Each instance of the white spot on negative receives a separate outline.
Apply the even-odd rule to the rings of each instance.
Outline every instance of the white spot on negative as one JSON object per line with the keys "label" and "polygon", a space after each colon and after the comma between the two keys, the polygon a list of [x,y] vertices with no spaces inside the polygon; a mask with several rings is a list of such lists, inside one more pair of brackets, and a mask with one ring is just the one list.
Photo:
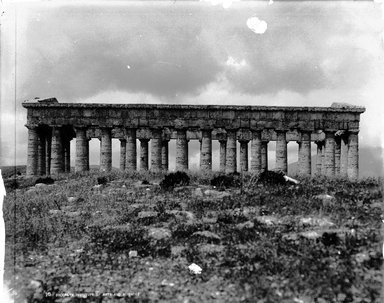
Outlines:
{"label": "white spot on negative", "polygon": [[259,18],[255,16],[253,17],[248,18],[247,23],[248,28],[257,34],[263,34],[266,32],[267,28],[267,23],[264,21],[259,19]]}

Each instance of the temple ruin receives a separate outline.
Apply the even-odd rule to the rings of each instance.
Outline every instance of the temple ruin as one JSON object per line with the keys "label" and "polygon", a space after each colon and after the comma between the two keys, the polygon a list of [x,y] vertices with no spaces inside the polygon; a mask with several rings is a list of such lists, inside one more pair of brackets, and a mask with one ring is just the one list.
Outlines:
{"label": "temple ruin", "polygon": [[[168,170],[169,161],[168,144],[171,139],[176,139],[176,160],[176,170],[188,170],[188,140],[200,140],[200,170],[212,170],[212,140],[218,140],[220,144],[220,170],[229,173],[237,171],[237,153],[240,153],[240,171],[250,171],[256,173],[268,169],[268,146],[272,141],[276,141],[276,170],[287,172],[288,167],[287,154],[287,142],[297,141],[299,170],[300,175],[311,175],[340,176],[354,180],[358,178],[358,161],[359,157],[358,140],[360,114],[366,110],[362,107],[335,106],[329,107],[298,107],[254,106],[140,104],[95,104],[59,103],[55,98],[26,101],[21,104],[27,109],[28,147],[27,172],[28,176],[56,174],[70,171],[70,141],[76,138],[75,172],[89,171],[89,140],[97,137],[100,141],[100,170],[110,171],[112,167],[112,138],[120,139],[120,169],[128,171],[143,170]],[[311,143],[317,144],[316,169],[312,171]],[[250,144],[250,159],[248,164],[248,148]],[[137,153],[137,141],[140,145],[139,156]],[[240,151],[237,150],[237,140],[240,144]],[[149,152],[152,157],[149,164]],[[137,167],[137,155],[140,159]]]}

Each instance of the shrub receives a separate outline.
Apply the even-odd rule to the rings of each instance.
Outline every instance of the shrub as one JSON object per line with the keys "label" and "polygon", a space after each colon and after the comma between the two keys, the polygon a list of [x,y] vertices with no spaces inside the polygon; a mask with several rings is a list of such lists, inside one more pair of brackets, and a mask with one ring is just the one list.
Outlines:
{"label": "shrub", "polygon": [[101,185],[105,185],[108,181],[106,177],[104,176],[102,177],[98,177],[97,180],[98,184]]}
{"label": "shrub", "polygon": [[286,180],[284,178],[284,173],[280,171],[264,171],[259,175],[259,179],[258,181],[262,183],[275,184],[286,184]]}
{"label": "shrub", "polygon": [[175,187],[178,186],[182,186],[189,185],[190,181],[190,180],[189,176],[184,172],[178,171],[175,173],[171,173],[165,176],[165,178],[161,181],[160,186],[163,190],[171,190]]}
{"label": "shrub", "polygon": [[35,181],[35,185],[39,183],[48,184],[52,184],[54,183],[54,179],[53,179],[49,177],[44,177],[46,178],[41,177],[39,178]]}
{"label": "shrub", "polygon": [[240,186],[241,182],[240,178],[239,173],[235,173],[231,174],[225,175],[220,175],[215,177],[212,179],[211,180],[211,185],[216,187],[219,188],[238,187]]}
{"label": "shrub", "polygon": [[7,191],[13,190],[19,188],[19,184],[16,179],[6,179],[4,182],[5,187]]}

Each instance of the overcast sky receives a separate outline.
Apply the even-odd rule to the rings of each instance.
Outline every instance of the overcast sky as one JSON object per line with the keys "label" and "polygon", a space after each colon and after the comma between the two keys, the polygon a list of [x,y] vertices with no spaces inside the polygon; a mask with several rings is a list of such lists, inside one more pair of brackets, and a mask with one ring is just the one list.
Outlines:
{"label": "overcast sky", "polygon": [[366,107],[367,111],[361,117],[360,145],[365,146],[383,146],[382,137],[384,109],[383,18],[380,4],[369,2],[273,2],[238,2],[213,5],[211,1],[195,2],[182,1],[160,2],[117,2],[79,3],[47,1],[30,4],[7,5],[2,19],[1,32],[1,128],[0,165],[25,164],[27,148],[26,110],[20,106],[24,99],[56,97],[61,102],[229,104],[303,106],[330,106],[332,102],[345,102]]}

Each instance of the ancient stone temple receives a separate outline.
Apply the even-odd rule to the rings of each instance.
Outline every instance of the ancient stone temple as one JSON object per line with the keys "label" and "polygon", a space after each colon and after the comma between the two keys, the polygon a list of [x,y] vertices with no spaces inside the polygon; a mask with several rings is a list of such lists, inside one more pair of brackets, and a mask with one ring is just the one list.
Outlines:
{"label": "ancient stone temple", "polygon": [[[220,144],[220,170],[229,173],[240,170],[258,173],[268,168],[268,145],[275,141],[276,147],[276,169],[287,172],[287,142],[292,141],[297,142],[298,152],[299,174],[304,175],[319,174],[327,176],[336,176],[358,179],[358,138],[360,114],[364,112],[364,108],[339,105],[328,107],[278,107],[256,106],[181,105],[151,104],[87,104],[59,103],[56,98],[22,102],[27,111],[28,147],[27,175],[55,174],[70,171],[70,140],[76,139],[75,171],[81,172],[89,170],[89,140],[97,137],[100,141],[100,170],[110,171],[112,167],[112,138],[120,139],[120,169],[128,171],[141,170],[167,170],[169,161],[176,161],[176,170],[188,170],[188,141],[193,140],[200,140],[200,168],[204,170],[212,170],[212,140],[218,140]],[[171,139],[176,139],[176,159],[169,159],[168,144]],[[311,143],[317,146],[315,171],[312,171]],[[237,152],[240,152],[240,168],[237,167]],[[141,145],[137,156],[137,141]],[[241,149],[236,150],[238,141]],[[248,153],[250,148],[250,164]]]}

